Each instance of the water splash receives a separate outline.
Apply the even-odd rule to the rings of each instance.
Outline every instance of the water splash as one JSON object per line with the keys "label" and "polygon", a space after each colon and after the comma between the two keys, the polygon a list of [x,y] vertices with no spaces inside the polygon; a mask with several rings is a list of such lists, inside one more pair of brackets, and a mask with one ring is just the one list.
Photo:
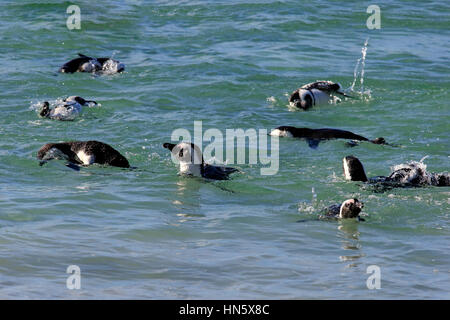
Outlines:
{"label": "water splash", "polygon": [[[345,91],[353,93],[351,94],[356,94],[360,96],[363,100],[367,100],[370,99],[371,95],[370,94],[370,90],[364,90],[364,84],[365,66],[365,62],[367,53],[369,37],[365,41],[363,46],[361,50],[361,58],[358,59],[355,66],[354,71],[354,78],[351,86],[346,90]],[[360,86],[359,90],[354,89],[358,79],[359,77]]]}
{"label": "water splash", "polygon": [[315,189],[316,188],[312,187],[312,203],[313,205],[317,203],[317,195],[315,191]]}
{"label": "water splash", "polygon": [[437,185],[438,183],[436,174],[427,171],[427,165],[423,161],[429,157],[428,155],[424,157],[418,162],[416,161],[410,161],[404,164],[395,165],[391,169],[392,172],[390,176],[392,178],[397,179],[402,183],[412,183],[422,185],[426,184],[433,185]]}
{"label": "water splash", "polygon": [[419,163],[423,163],[425,159],[426,160],[428,157],[429,159],[429,155],[428,155],[424,156],[424,157],[420,159]]}

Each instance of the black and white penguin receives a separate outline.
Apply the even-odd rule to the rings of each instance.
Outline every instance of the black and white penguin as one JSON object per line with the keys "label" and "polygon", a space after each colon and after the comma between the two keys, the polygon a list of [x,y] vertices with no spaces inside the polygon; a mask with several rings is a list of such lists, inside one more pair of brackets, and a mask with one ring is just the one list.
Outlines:
{"label": "black and white penguin", "polygon": [[61,103],[56,105],[54,108],[50,108],[49,102],[45,101],[39,113],[40,116],[43,117],[56,120],[67,121],[73,120],[82,113],[82,106],[88,105],[92,103],[97,105],[97,102],[92,100],[85,100],[84,98],[77,96],[71,96],[64,99]]}
{"label": "black and white penguin", "polygon": [[79,57],[69,61],[62,66],[59,70],[59,72],[66,73],[85,72],[94,73],[98,72],[109,73],[119,73],[125,71],[125,65],[119,61],[109,58],[95,58],[89,57],[79,53]]}
{"label": "black and white penguin", "polygon": [[202,153],[199,147],[192,143],[181,142],[177,144],[168,143],[164,143],[163,147],[171,151],[174,156],[179,162],[179,173],[183,175],[189,175],[216,180],[228,180],[230,174],[239,170],[229,167],[217,166],[206,164],[204,161]]}
{"label": "black and white penguin", "polygon": [[338,83],[335,83],[330,81],[318,81],[304,85],[292,93],[289,99],[289,102],[292,106],[306,110],[314,106],[324,105],[329,103],[332,95],[336,95],[337,94],[348,97],[342,90],[342,86]]}
{"label": "black and white penguin", "polygon": [[46,144],[40,148],[37,154],[37,158],[42,161],[40,163],[41,166],[50,160],[55,159],[65,160],[69,162],[68,166],[75,169],[79,165],[88,166],[93,164],[108,165],[117,167],[128,168],[130,167],[128,160],[117,151],[109,145],[98,141],[70,141],[72,142],[52,143]]}
{"label": "black and white penguin", "polygon": [[399,187],[412,186],[416,187],[429,185],[432,186],[450,186],[450,177],[449,173],[430,173],[426,171],[426,165],[422,162],[412,161],[406,164],[402,164],[394,166],[393,170],[389,176],[381,176],[373,177],[368,179],[363,166],[359,159],[353,156],[347,156],[343,158],[343,167],[344,175],[346,180],[384,184],[391,187]]}
{"label": "black and white penguin", "polygon": [[370,142],[376,144],[387,144],[384,138],[380,137],[373,140],[370,140],[362,136],[355,134],[352,132],[338,129],[326,128],[316,129],[304,128],[300,128],[289,126],[281,126],[272,130],[270,134],[271,136],[287,137],[302,138],[306,140],[311,148],[316,148],[322,140],[339,139],[345,139]]}
{"label": "black and white penguin", "polygon": [[348,199],[340,204],[335,204],[328,207],[320,211],[317,217],[312,219],[304,219],[296,221],[298,222],[306,222],[320,220],[325,220],[348,219],[352,219],[356,218],[359,221],[365,221],[365,219],[361,218],[360,214],[365,204],[354,198],[352,199]]}
{"label": "black and white penguin", "polygon": [[342,204],[336,204],[326,208],[320,218],[331,219],[329,218],[343,219],[352,218],[356,218],[361,221],[365,221],[359,215],[364,205],[363,203],[354,198],[355,199],[349,199],[345,200]]}

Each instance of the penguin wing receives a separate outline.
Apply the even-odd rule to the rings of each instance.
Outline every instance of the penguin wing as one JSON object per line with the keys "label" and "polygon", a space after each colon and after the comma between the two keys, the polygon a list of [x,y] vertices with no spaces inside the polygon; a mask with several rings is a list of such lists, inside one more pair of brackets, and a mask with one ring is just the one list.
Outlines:
{"label": "penguin wing", "polygon": [[80,171],[81,167],[80,169],[80,166],[70,162],[68,162],[64,165],[67,167],[76,171]]}
{"label": "penguin wing", "polygon": [[82,58],[88,58],[90,60],[94,59],[93,58],[80,53],[78,53],[78,56]]}
{"label": "penguin wing", "polygon": [[203,174],[202,172],[203,177],[211,179],[220,180],[227,180],[229,175],[230,174],[239,170],[231,167],[215,166],[206,164],[203,168]]}
{"label": "penguin wing", "polygon": [[96,59],[99,63],[103,65],[106,61],[111,60],[115,62],[118,62],[114,60],[109,58],[102,57],[100,58],[96,58]]}
{"label": "penguin wing", "polygon": [[325,216],[329,218],[335,218],[339,216],[341,205],[339,204],[334,204],[336,205],[332,205],[325,209]]}
{"label": "penguin wing", "polygon": [[362,136],[356,134],[350,131],[328,128],[322,128],[320,129],[316,129],[313,133],[312,138],[325,139],[346,139],[362,141],[368,141],[368,139]]}
{"label": "penguin wing", "polygon": [[310,138],[306,139],[307,142],[309,147],[312,149],[317,149],[319,145],[320,141],[320,139],[308,139]]}
{"label": "penguin wing", "polygon": [[59,72],[68,73],[73,73],[77,72],[81,64],[82,65],[84,63],[89,61],[92,60],[91,58],[86,56],[81,56],[83,57],[73,59],[63,65],[59,70]]}
{"label": "penguin wing", "polygon": [[339,218],[340,208],[341,205],[339,204],[334,204],[336,205],[332,205],[324,209],[320,212],[318,216],[318,220],[323,220],[327,221],[330,220],[335,220]]}
{"label": "penguin wing", "polygon": [[334,92],[338,93],[342,93],[340,84],[329,81],[319,81],[311,83],[310,83],[303,86],[300,88],[308,90],[315,89],[327,92],[328,93],[334,93]]}

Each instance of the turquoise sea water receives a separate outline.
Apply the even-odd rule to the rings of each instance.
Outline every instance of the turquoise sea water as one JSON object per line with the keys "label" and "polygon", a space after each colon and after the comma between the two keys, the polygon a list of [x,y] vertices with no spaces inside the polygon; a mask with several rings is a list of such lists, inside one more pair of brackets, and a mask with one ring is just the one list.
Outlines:
{"label": "turquoise sea water", "polygon": [[[361,159],[369,176],[388,175],[391,166],[425,157],[429,172],[443,172],[450,168],[449,106],[450,4],[446,1],[379,1],[375,3],[355,1],[205,1],[80,1],[73,2],[25,0],[0,2],[0,298],[101,299],[107,298],[300,299],[449,299],[450,188],[399,189],[377,194],[358,183],[344,181],[341,158],[352,153]],[[304,141],[280,139],[280,170],[275,176],[260,176],[261,165],[238,165],[241,171],[228,181],[213,182],[179,176],[167,150],[162,148],[175,128],[193,129],[194,121],[203,121],[203,129],[269,129],[282,125],[343,128],[371,138],[382,136],[399,148],[362,143],[356,148],[346,148],[344,141],[329,141],[312,150]],[[91,139],[107,142],[123,153],[137,170],[126,170],[95,166],[75,172],[56,160],[40,168],[35,152],[46,142]],[[286,95],[303,84],[320,79],[336,81],[348,88],[353,82],[355,65],[368,38],[364,80],[365,99],[343,102],[305,112],[288,109]],[[102,103],[100,107],[87,109],[81,118],[70,123],[40,119],[31,105],[76,94]],[[127,65],[125,74],[96,77],[86,74],[57,74],[57,68],[80,52],[91,56],[113,56]],[[354,196],[365,203],[366,222],[327,222],[312,220],[321,208]],[[370,30],[366,28],[367,8],[372,3],[381,7],[381,30]],[[66,29],[67,9],[72,3],[81,6],[81,30]],[[66,289],[67,266],[76,264],[81,270],[81,290]],[[381,267],[381,290],[368,290],[366,268],[372,265]]]}

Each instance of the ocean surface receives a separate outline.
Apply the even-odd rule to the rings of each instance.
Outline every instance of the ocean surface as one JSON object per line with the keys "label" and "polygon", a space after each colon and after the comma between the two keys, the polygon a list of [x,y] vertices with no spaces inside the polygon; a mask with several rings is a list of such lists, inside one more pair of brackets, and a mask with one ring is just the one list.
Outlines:
{"label": "ocean surface", "polygon": [[[341,158],[352,153],[361,159],[369,176],[388,175],[392,166],[423,158],[429,172],[445,172],[450,168],[450,66],[449,1],[379,1],[375,3],[356,1],[193,1],[57,1],[0,1],[0,299],[439,299],[450,299],[450,189],[446,187],[407,188],[376,192],[362,183],[344,181]],[[194,132],[194,121],[202,121],[203,129],[270,129],[282,125],[317,128],[329,127],[349,130],[370,138],[383,137],[396,147],[363,143],[350,149],[342,140],[324,142],[312,150],[304,140],[280,139],[278,174],[261,176],[262,164],[234,164],[240,171],[227,181],[210,181],[179,176],[168,151],[162,147],[177,127]],[[35,155],[44,143],[71,140],[98,140],[110,144],[130,160],[133,170],[94,166],[75,171],[55,160],[41,167]],[[340,82],[344,88],[352,87],[357,97],[304,112],[288,107],[288,95],[302,84],[324,79]],[[99,102],[100,106],[89,108],[76,121],[54,121],[38,117],[36,105],[75,94]],[[79,53],[98,57],[111,56],[126,64],[126,73],[98,76],[84,73],[61,74],[56,71],[64,63]],[[365,222],[316,220],[321,208],[355,197],[364,202]],[[75,3],[81,10],[81,30],[68,30],[66,8]],[[375,4],[381,8],[381,29],[369,30],[366,25],[368,5]],[[81,289],[68,290],[68,266],[77,265],[81,271]],[[369,266],[379,266],[381,289],[368,289]]]}

